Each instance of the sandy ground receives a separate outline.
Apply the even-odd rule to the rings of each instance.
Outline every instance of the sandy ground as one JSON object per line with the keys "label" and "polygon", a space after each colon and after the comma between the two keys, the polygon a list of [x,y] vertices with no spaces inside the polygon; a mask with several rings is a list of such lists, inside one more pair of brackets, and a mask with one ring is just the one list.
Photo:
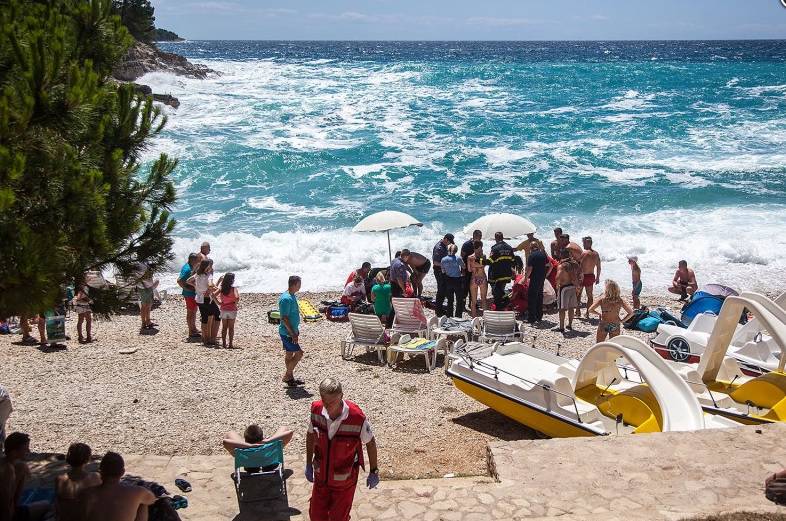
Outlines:
{"label": "sandy ground", "polygon": [[[282,383],[282,350],[276,327],[267,323],[266,312],[276,306],[277,295],[244,294],[236,327],[236,348],[232,350],[215,349],[186,341],[185,308],[179,296],[172,297],[152,314],[161,331],[153,336],[139,335],[139,317],[129,314],[94,323],[95,344],[81,345],[72,339],[65,350],[52,350],[20,345],[20,335],[0,335],[0,383],[10,391],[15,409],[8,428],[30,433],[35,451],[63,452],[74,441],[88,442],[97,454],[110,449],[123,453],[181,455],[221,453],[221,436],[229,429],[242,430],[248,423],[258,423],[271,432],[281,425],[293,428],[296,433],[287,453],[300,457],[304,452],[305,428],[310,402],[316,398],[319,380],[330,375],[343,381],[346,398],[356,401],[365,411],[373,425],[380,449],[380,468],[385,477],[435,477],[447,474],[470,475],[486,473],[486,443],[491,440],[512,440],[538,437],[537,433],[502,416],[457,391],[444,374],[441,354],[435,372],[428,374],[420,356],[395,369],[379,365],[375,355],[357,351],[353,360],[345,361],[340,358],[340,342],[349,330],[349,323],[318,322],[302,326],[301,342],[306,354],[295,374],[306,381],[304,387],[291,390]],[[524,340],[553,351],[560,345],[560,355],[578,357],[593,345],[596,321],[575,320],[575,332],[567,338],[549,329],[556,325],[557,314],[548,314],[543,329],[531,329]],[[670,297],[644,297],[644,305],[665,304],[679,310],[679,305]],[[76,319],[72,314],[66,325],[69,334],[76,339]],[[314,303],[336,294],[304,294]],[[138,345],[140,349],[132,355],[118,354],[119,349]]]}

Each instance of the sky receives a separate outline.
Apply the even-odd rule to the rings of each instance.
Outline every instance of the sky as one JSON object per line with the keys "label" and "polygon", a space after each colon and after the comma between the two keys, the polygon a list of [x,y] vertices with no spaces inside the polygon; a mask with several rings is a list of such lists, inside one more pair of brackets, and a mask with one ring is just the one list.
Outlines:
{"label": "sky", "polygon": [[786,0],[151,0],[156,8],[156,26],[174,31],[186,39],[285,40],[624,40],[671,39],[786,39]]}

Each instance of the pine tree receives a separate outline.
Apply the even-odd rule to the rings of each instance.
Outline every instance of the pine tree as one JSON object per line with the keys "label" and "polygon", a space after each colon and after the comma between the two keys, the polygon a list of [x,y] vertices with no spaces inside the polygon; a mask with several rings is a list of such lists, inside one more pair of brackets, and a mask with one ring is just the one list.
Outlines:
{"label": "pine tree", "polygon": [[[0,316],[36,313],[53,306],[60,298],[63,285],[73,280],[79,281],[85,271],[114,267],[122,273],[131,274],[135,261],[147,262],[154,270],[162,268],[171,258],[171,233],[175,224],[169,213],[175,199],[175,190],[169,178],[177,163],[163,154],[144,172],[139,158],[152,137],[161,131],[167,119],[150,98],[135,93],[130,85],[119,86],[109,78],[110,71],[133,41],[112,9],[110,0],[11,0],[0,6]],[[109,295],[99,301],[105,305],[97,312],[110,312],[117,302]]]}
{"label": "pine tree", "polygon": [[146,43],[153,43],[155,32],[155,22],[154,9],[149,0],[113,0],[113,9],[120,17],[122,23],[136,40]]}

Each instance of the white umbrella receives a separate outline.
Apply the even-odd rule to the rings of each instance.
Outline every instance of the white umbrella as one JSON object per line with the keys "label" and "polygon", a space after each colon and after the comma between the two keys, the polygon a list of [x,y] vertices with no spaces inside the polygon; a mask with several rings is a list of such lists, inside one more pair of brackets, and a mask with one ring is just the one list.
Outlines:
{"label": "white umbrella", "polygon": [[471,235],[474,230],[480,230],[484,237],[494,237],[495,232],[502,232],[505,238],[513,238],[522,236],[531,233],[535,233],[536,229],[535,225],[528,220],[517,215],[506,213],[499,213],[484,216],[467,225],[464,229],[465,235]]}
{"label": "white umbrella", "polygon": [[361,220],[352,230],[354,232],[386,232],[388,241],[389,256],[392,263],[392,252],[390,242],[389,230],[395,229],[406,228],[410,226],[423,226],[423,224],[413,217],[405,213],[396,211],[382,211],[370,215]]}

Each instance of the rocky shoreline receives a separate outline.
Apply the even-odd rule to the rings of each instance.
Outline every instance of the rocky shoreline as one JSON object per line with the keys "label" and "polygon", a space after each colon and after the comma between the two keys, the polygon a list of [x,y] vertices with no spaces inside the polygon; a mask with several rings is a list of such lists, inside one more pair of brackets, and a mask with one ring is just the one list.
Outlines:
{"label": "rocky shoreline", "polygon": [[138,91],[144,94],[152,96],[154,100],[168,105],[176,109],[179,105],[179,99],[169,94],[153,93],[149,86],[135,83],[137,79],[150,72],[163,71],[191,78],[204,79],[211,75],[221,74],[201,64],[193,64],[184,57],[180,55],[163,51],[152,46],[137,41],[113,72],[112,77],[119,82],[134,83]]}

